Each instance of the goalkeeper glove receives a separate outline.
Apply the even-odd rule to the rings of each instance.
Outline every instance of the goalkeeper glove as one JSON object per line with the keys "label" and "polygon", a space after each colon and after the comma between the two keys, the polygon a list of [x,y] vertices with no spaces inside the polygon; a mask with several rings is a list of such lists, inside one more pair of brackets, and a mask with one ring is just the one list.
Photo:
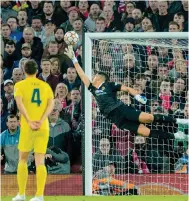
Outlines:
{"label": "goalkeeper glove", "polygon": [[142,96],[138,94],[139,95],[134,96],[135,99],[139,102],[143,104],[146,104],[147,100],[148,99],[144,96]]}
{"label": "goalkeeper glove", "polygon": [[68,48],[66,48],[64,54],[66,55],[72,60],[73,64],[78,63],[78,60],[76,59],[75,54],[73,50],[73,46],[68,46]]}

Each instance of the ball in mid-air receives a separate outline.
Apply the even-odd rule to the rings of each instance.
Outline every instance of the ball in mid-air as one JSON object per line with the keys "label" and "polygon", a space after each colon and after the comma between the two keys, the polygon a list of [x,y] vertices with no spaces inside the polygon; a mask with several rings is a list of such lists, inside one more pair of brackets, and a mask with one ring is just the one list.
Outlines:
{"label": "ball in mid-air", "polygon": [[64,36],[64,40],[67,45],[74,45],[78,43],[79,39],[79,38],[78,34],[74,31],[70,31],[66,32],[66,34]]}

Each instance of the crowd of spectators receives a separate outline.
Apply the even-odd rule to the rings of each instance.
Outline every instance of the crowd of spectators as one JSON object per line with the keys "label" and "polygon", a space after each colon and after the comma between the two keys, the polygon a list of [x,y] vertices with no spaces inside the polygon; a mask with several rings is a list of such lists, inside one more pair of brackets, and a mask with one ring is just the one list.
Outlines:
{"label": "crowd of spectators", "polygon": [[[71,60],[63,53],[67,46],[64,40],[65,33],[74,30],[79,36],[79,41],[74,47],[79,62],[82,67],[82,38],[83,26],[87,32],[188,32],[188,0],[174,1],[132,1],[124,0],[116,1],[112,0],[92,1],[83,0],[75,1],[62,0],[58,1],[31,1],[1,1],[1,56],[0,60],[1,72],[1,140],[2,149],[1,160],[5,160],[4,173],[15,173],[18,162],[18,152],[16,151],[19,138],[19,113],[16,106],[13,94],[14,84],[24,79],[24,63],[30,59],[34,59],[38,65],[38,78],[48,83],[51,87],[55,96],[55,107],[49,117],[50,127],[50,135],[46,159],[46,164],[50,174],[63,174],[81,172],[81,157],[82,117],[81,82]],[[128,86],[133,86],[140,94],[144,94],[148,99],[147,105],[143,107],[138,102],[134,102],[128,94],[118,94],[118,98],[126,104],[131,104],[138,109],[152,113],[163,113],[188,119],[189,104],[188,99],[188,61],[187,42],[182,44],[180,48],[172,48],[160,45],[155,48],[124,43],[120,44],[110,43],[104,40],[93,42],[92,52],[93,72],[100,70],[108,73],[112,81],[119,82]],[[99,114],[95,101],[93,101],[93,141],[94,149],[93,162],[94,172],[106,168],[109,164],[113,164],[118,168],[115,172],[120,174],[129,172],[138,173],[171,172],[175,171],[174,165],[182,155],[186,150],[186,146],[179,142],[172,145],[168,142],[150,141],[150,139],[137,138],[125,131],[121,131]],[[177,125],[149,125],[157,128],[162,126],[170,132],[177,132]],[[35,171],[32,152],[28,162],[31,171]],[[180,154],[174,147],[183,146],[184,150]],[[188,132],[187,126],[181,128],[181,132]],[[173,40],[172,45],[178,44],[179,40]],[[162,149],[162,143],[166,144],[168,148]],[[169,167],[165,170],[167,163]]]}

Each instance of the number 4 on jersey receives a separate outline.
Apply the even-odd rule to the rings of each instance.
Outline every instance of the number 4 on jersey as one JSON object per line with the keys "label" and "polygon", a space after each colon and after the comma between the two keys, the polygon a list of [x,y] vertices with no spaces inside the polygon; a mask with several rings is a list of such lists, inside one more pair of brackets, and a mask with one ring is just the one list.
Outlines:
{"label": "number 4 on jersey", "polygon": [[31,100],[32,103],[36,103],[39,107],[41,103],[40,96],[40,92],[38,88],[37,88],[33,90],[33,92]]}

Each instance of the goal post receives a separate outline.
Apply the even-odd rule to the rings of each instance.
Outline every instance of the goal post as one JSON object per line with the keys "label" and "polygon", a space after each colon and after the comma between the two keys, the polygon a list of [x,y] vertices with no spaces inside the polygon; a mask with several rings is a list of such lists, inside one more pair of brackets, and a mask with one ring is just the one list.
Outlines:
{"label": "goal post", "polygon": [[[112,33],[85,33],[84,42],[84,46],[85,55],[84,60],[85,72],[91,81],[93,72],[92,61],[92,48],[94,44],[93,41],[95,40],[99,41],[100,40],[104,40],[115,45],[118,43],[122,44],[127,43],[133,44],[135,43],[139,45],[150,46],[163,46],[181,48],[187,49],[188,42],[182,47],[176,44],[172,45],[171,43],[165,43],[166,40],[188,40],[188,33],[175,32],[173,33],[167,32],[159,33],[155,32],[151,33],[150,32],[140,33],[123,33],[116,32]],[[93,167],[92,163],[93,149],[93,140],[92,135],[93,137],[92,118],[92,96],[85,86],[85,143],[85,166],[84,170],[85,178],[85,196],[89,196],[93,195],[92,191],[93,175]],[[149,39],[152,40],[161,40],[165,41],[161,44],[161,42],[155,43],[149,43]]]}
{"label": "goal post", "polygon": [[[85,149],[84,147],[85,151],[85,164],[84,173],[85,183],[84,181],[85,186],[82,188],[85,188],[85,195],[90,196],[92,195],[92,174],[93,176],[92,169],[92,97],[90,92],[85,88],[85,133]],[[86,33],[84,39],[85,37],[85,43],[84,41],[85,46],[84,51],[85,49],[85,61],[84,59],[85,72],[86,74],[89,78],[91,81],[92,75],[92,47],[92,42],[90,37],[87,37],[88,34]]]}

